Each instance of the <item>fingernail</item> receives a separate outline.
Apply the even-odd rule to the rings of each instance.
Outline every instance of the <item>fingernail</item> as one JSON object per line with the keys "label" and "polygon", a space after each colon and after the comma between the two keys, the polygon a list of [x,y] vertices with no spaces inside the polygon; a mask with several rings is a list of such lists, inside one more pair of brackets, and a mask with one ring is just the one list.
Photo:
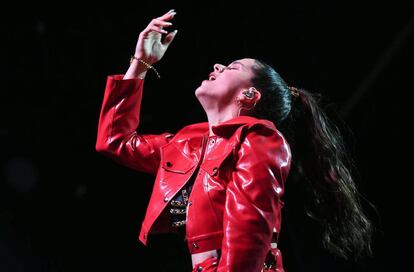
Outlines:
{"label": "fingernail", "polygon": [[175,9],[172,9],[168,12],[170,13],[175,11]]}

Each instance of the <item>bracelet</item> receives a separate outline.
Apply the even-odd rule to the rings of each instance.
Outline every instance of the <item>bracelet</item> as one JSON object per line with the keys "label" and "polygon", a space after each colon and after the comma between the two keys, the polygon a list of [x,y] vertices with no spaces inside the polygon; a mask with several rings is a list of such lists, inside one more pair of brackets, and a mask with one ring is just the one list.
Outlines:
{"label": "bracelet", "polygon": [[158,72],[153,66],[146,62],[141,59],[138,58],[133,55],[132,55],[130,59],[130,64],[132,63],[134,59],[138,61],[147,67],[147,69],[150,69],[154,71],[158,78],[161,78],[159,73]]}

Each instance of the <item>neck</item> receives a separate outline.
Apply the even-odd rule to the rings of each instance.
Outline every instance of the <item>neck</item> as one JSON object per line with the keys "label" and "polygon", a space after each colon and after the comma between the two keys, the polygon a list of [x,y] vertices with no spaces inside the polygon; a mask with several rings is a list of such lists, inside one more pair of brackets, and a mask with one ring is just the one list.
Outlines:
{"label": "neck", "polygon": [[220,112],[214,111],[207,112],[207,116],[209,125],[209,136],[213,136],[214,134],[212,130],[212,127],[231,119],[235,118],[239,116],[239,111],[235,108],[228,109],[230,110]]}

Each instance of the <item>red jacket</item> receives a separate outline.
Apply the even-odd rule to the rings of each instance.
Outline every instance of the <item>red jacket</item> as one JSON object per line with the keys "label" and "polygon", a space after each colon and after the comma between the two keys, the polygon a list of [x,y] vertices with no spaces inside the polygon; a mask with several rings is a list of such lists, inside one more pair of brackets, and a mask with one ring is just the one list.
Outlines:
{"label": "red jacket", "polygon": [[[288,144],[272,122],[245,116],[234,118],[212,128],[215,136],[209,137],[209,123],[199,123],[187,126],[175,134],[145,135],[137,133],[144,81],[137,79],[122,80],[122,75],[108,77],[105,93],[99,120],[96,150],[133,169],[156,175],[153,190],[139,236],[139,240],[146,245],[149,234],[170,231],[170,224],[167,220],[166,206],[173,196],[183,187],[193,174],[196,175],[187,210],[186,236],[189,249],[192,254],[215,249],[222,249],[217,271],[229,271],[246,272],[261,271],[274,231],[279,232],[281,223],[282,194],[290,166],[291,154]],[[200,158],[204,149],[204,158]]]}

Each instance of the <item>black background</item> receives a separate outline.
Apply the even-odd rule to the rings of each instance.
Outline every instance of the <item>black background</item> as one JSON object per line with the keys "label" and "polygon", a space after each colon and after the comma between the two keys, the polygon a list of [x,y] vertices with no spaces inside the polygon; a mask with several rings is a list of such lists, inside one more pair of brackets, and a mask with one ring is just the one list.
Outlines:
{"label": "black background", "polygon": [[358,187],[363,195],[376,206],[378,213],[364,203],[377,228],[374,238],[374,257],[355,264],[338,260],[328,255],[316,242],[318,238],[305,222],[296,222],[290,217],[284,221],[284,253],[287,271],[399,271],[410,262],[411,228],[407,222],[411,220],[411,138],[408,134],[412,121],[411,99],[413,71],[414,11],[407,2],[393,2],[303,1],[256,1],[227,3],[213,2],[175,3],[164,1],[101,4],[93,6],[73,2],[31,6],[15,3],[1,10],[1,46],[0,137],[1,141],[0,196],[0,271],[150,271],[158,265],[158,271],[176,271],[172,268],[160,268],[159,263],[175,262],[184,267],[185,251],[177,248],[167,238],[152,248],[146,248],[136,240],[151,191],[153,177],[127,169],[95,152],[97,123],[107,75],[125,73],[139,33],[154,18],[175,7],[177,13],[172,29],[178,28],[178,34],[164,57],[156,66],[163,79],[159,80],[150,72],[147,77],[142,110],[141,132],[148,133],[174,132],[188,123],[205,121],[205,116],[193,92],[211,71],[214,63],[228,63],[235,59],[246,57],[258,57],[271,63],[289,84],[323,94],[330,113],[338,113],[344,122],[345,137],[358,169]]}

